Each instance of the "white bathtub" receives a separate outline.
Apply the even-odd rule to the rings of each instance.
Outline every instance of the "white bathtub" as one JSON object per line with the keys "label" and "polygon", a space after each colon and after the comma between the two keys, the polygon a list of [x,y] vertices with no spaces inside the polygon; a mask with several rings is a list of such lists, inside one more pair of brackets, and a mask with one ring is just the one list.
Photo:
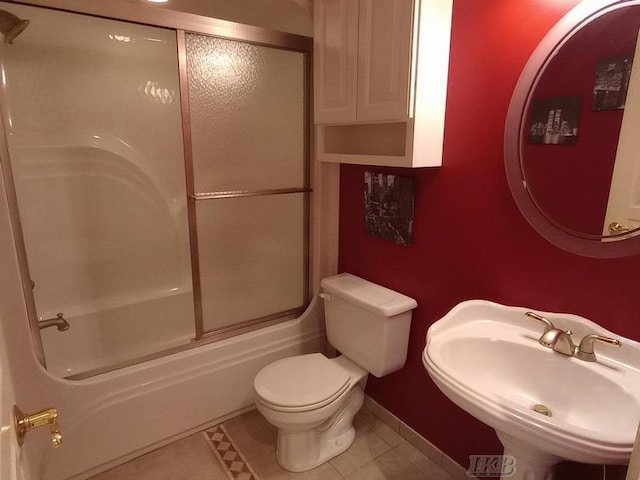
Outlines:
{"label": "white bathtub", "polygon": [[111,367],[146,355],[189,343],[195,336],[192,291],[177,291],[161,292],[156,295],[114,302],[110,305],[102,305],[102,309],[92,308],[77,309],[65,312],[65,319],[70,323],[70,329],[60,332],[54,326],[41,331],[42,338],[48,370],[55,375],[66,377],[98,369]]}
{"label": "white bathtub", "polygon": [[[283,357],[323,350],[325,344],[323,306],[316,298],[299,318],[195,348],[78,381],[64,379],[63,375],[89,368],[81,350],[97,353],[98,347],[91,331],[103,327],[89,320],[97,311],[113,315],[121,308],[148,313],[158,309],[176,308],[188,298],[188,289],[173,297],[163,293],[155,297],[139,292],[131,302],[95,303],[83,310],[82,303],[73,303],[69,312],[70,330],[62,333],[52,329],[44,331],[51,372],[44,369],[36,357],[26,309],[20,262],[16,251],[4,186],[4,172],[0,171],[0,224],[7,228],[0,228],[0,324],[4,337],[12,339],[7,344],[8,369],[15,381],[16,401],[23,411],[32,412],[48,407],[57,407],[63,439],[63,448],[52,449],[47,429],[38,429],[30,434],[21,450],[28,462],[33,480],[83,479],[180,436],[195,431],[253,405],[252,381],[256,373],[266,364]],[[326,241],[334,246],[314,276],[317,285],[319,276],[334,273],[337,244],[328,235]],[[143,324],[153,322],[153,314],[146,316],[139,326],[127,325],[127,330],[145,331],[145,335],[126,340],[132,348],[150,340],[149,331]],[[185,320],[164,338],[169,342],[180,338],[182,325],[192,326]],[[100,352],[101,362],[110,361],[120,354],[107,347]],[[333,169],[332,191],[337,192],[337,169]],[[313,256],[318,255],[318,244],[314,244]],[[57,313],[54,305],[46,315]],[[84,325],[76,315],[87,320]]]}
{"label": "white bathtub", "polygon": [[[22,288],[21,271],[11,228],[0,228],[0,283],[0,328],[11,341],[6,347],[11,371],[16,380],[16,398],[23,411],[32,412],[48,407],[57,407],[63,439],[63,448],[52,449],[47,429],[38,429],[30,435],[22,449],[29,461],[32,478],[49,480],[84,479],[182,435],[194,432],[253,405],[253,377],[263,367],[278,358],[323,350],[325,343],[323,305],[315,299],[299,318],[82,380],[68,380],[63,377],[173,346],[191,337],[193,321],[189,289],[155,288],[157,294],[129,289],[132,298],[115,295],[105,295],[93,302],[69,301],[64,312],[72,327],[64,333],[52,328],[42,331],[49,370],[44,369],[34,353]],[[4,184],[0,180],[0,225],[10,226]],[[58,306],[53,304],[39,313],[44,317],[55,316]],[[159,310],[165,315],[165,325],[158,325]]]}
{"label": "white bathtub", "polygon": [[[282,357],[323,350],[325,342],[322,302],[314,301],[300,318],[82,380],[69,380],[64,377],[111,365],[189,342],[193,336],[193,308],[189,286],[188,253],[183,201],[160,200],[150,176],[144,176],[129,156],[95,145],[83,147],[40,147],[20,149],[16,157],[25,159],[18,176],[29,199],[19,213],[25,219],[30,219],[26,242],[31,264],[39,316],[49,318],[62,311],[72,327],[63,333],[51,328],[41,331],[48,370],[43,369],[33,352],[21,284],[20,270],[10,229],[0,229],[0,261],[4,288],[0,290],[0,317],[11,343],[8,347],[11,369],[24,381],[17,384],[19,406],[27,413],[51,406],[58,409],[64,447],[52,450],[46,430],[40,429],[29,436],[23,448],[29,458],[33,478],[50,480],[83,479],[186,433],[193,432],[253,405],[252,379],[263,366]],[[128,198],[109,219],[114,222],[98,221],[101,244],[110,245],[107,235],[130,240],[128,236],[146,235],[144,245],[152,245],[160,254],[135,269],[127,259],[115,264],[127,274],[101,276],[100,283],[86,273],[95,271],[94,256],[75,246],[53,214],[69,220],[81,216],[87,202],[67,201],[64,208],[48,214],[51,199],[65,194],[50,177],[58,175],[79,190],[91,184],[95,209],[100,210],[125,194]],[[3,187],[0,182],[0,223],[10,225]],[[101,268],[114,269],[110,248],[106,248]],[[145,217],[144,229],[136,219]],[[90,226],[93,216],[84,214]],[[47,242],[28,242],[46,237]],[[46,250],[55,247],[54,254]]]}
{"label": "white bathtub", "polygon": [[218,419],[253,406],[253,378],[262,367],[275,360],[287,356],[323,350],[325,343],[322,303],[315,300],[300,318],[136,365],[79,381],[50,378],[50,387],[64,395],[65,391],[75,390],[71,403],[69,395],[59,411],[64,441],[64,447],[54,450],[48,447],[47,439],[30,439],[31,443],[41,442],[35,447],[44,450],[43,461],[35,473],[46,480],[83,479],[184,434],[196,431],[214,423]]}
{"label": "white bathtub", "polygon": [[[324,344],[324,326],[321,303],[314,301],[300,318],[79,381],[66,380],[62,377],[150,349],[159,349],[183,337],[182,328],[193,328],[185,314],[160,337],[151,340],[153,309],[176,310],[183,301],[165,294],[191,281],[185,209],[184,171],[174,169],[183,153],[181,115],[178,101],[166,106],[151,101],[138,86],[148,83],[148,71],[123,63],[122,68],[86,68],[85,41],[77,55],[68,54],[79,36],[105,42],[105,49],[152,49],[138,57],[152,59],[155,81],[178,93],[175,59],[175,34],[168,30],[148,32],[149,27],[120,23],[117,32],[140,40],[125,46],[112,40],[113,27],[89,16],[84,36],[79,34],[80,20],[69,30],[73,35],[51,35],[51,28],[65,23],[50,21],[48,17],[67,14],[12,4],[5,7],[32,21],[29,34],[2,59],[5,64],[13,58],[14,69],[8,80],[17,79],[19,101],[3,104],[16,128],[11,131],[14,172],[20,192],[27,192],[27,200],[19,207],[25,225],[30,217],[33,230],[24,225],[39,315],[47,319],[62,310],[72,325],[68,332],[43,331],[50,371],[45,370],[36,357],[25,305],[26,268],[21,268],[15,246],[17,211],[8,205],[4,164],[0,176],[0,329],[7,340],[7,369],[15,380],[16,401],[25,413],[56,406],[64,442],[62,448],[53,450],[46,428],[31,432],[20,452],[27,460],[34,480],[82,479],[168,440],[203,427],[253,404],[252,381],[258,370],[271,361],[286,356],[321,350]],[[337,225],[339,165],[318,165],[314,180],[311,253],[313,283],[317,285],[321,276],[334,273],[337,265]],[[106,324],[105,317],[114,322],[121,309],[140,318],[118,330]],[[97,103],[102,97],[108,103],[117,100],[127,107],[110,114]],[[125,336],[120,351],[94,333]],[[171,59],[161,59],[155,48],[163,37],[170,45]],[[118,248],[145,262],[134,270],[129,259],[111,253]],[[331,188],[319,189],[320,169],[331,173]],[[90,201],[71,198],[58,182],[63,182],[75,192],[86,193]],[[46,88],[40,87],[44,63],[53,64],[52,75],[46,75]],[[97,269],[115,270],[114,261],[121,273],[94,278]],[[54,95],[57,85],[67,90],[67,83],[75,89],[70,96]],[[133,109],[151,110],[151,114],[136,123]],[[86,219],[80,235],[66,235],[78,227],[74,219]],[[102,243],[76,241],[85,237],[98,238]],[[62,205],[54,219],[49,206]],[[34,45],[33,56],[20,53]],[[75,72],[72,83],[68,83],[68,72]],[[0,138],[5,138],[4,126],[0,125]],[[53,55],[44,47],[54,44]],[[122,302],[129,293],[136,298]],[[73,115],[64,113],[70,105]]]}

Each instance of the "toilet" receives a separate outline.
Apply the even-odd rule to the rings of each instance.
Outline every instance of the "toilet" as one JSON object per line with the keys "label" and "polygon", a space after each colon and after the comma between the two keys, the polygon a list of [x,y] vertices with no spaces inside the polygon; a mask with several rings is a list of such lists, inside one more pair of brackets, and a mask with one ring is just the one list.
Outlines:
{"label": "toilet", "polygon": [[327,341],[342,354],[333,359],[319,353],[294,356],[275,361],[263,368],[254,379],[255,402],[258,410],[278,431],[276,454],[278,463],[289,471],[300,472],[312,469],[347,450],[354,441],[355,433],[351,420],[364,403],[364,388],[368,373],[381,377],[403,368],[406,358],[412,311],[418,305],[414,299],[350,274],[345,273],[323,279],[321,285],[323,292],[319,296],[324,300]]}

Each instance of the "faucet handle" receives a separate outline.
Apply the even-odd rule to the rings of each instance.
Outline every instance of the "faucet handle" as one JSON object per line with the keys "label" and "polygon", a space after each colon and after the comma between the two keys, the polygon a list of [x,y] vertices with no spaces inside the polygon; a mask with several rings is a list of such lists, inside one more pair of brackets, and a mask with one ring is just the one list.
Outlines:
{"label": "faucet handle", "polygon": [[597,360],[594,352],[594,346],[595,342],[600,342],[609,344],[615,346],[620,347],[621,343],[619,340],[595,334],[590,334],[583,337],[576,351],[575,356],[580,359],[585,361],[594,362]]}
{"label": "faucet handle", "polygon": [[526,316],[532,319],[540,321],[544,323],[545,323],[545,329],[543,333],[546,333],[551,330],[555,329],[555,328],[551,321],[544,317],[540,315],[530,311],[529,311],[525,313],[525,317]]}

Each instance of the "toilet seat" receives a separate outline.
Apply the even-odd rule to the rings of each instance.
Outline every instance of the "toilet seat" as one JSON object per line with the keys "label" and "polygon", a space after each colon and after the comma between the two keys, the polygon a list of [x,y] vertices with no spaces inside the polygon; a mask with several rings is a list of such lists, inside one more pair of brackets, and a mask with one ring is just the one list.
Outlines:
{"label": "toilet seat", "polygon": [[351,378],[350,374],[320,353],[315,353],[285,358],[267,365],[256,376],[254,380],[254,389],[259,401],[269,408],[283,412],[298,412],[314,410],[328,405],[349,390]]}

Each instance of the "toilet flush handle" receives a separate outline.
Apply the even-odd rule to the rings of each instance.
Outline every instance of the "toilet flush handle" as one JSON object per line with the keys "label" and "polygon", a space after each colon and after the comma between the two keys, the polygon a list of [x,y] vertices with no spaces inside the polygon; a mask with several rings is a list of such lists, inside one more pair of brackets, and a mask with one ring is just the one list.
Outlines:
{"label": "toilet flush handle", "polygon": [[319,296],[322,299],[326,301],[328,301],[332,298],[331,297],[329,294],[324,293],[320,293]]}

